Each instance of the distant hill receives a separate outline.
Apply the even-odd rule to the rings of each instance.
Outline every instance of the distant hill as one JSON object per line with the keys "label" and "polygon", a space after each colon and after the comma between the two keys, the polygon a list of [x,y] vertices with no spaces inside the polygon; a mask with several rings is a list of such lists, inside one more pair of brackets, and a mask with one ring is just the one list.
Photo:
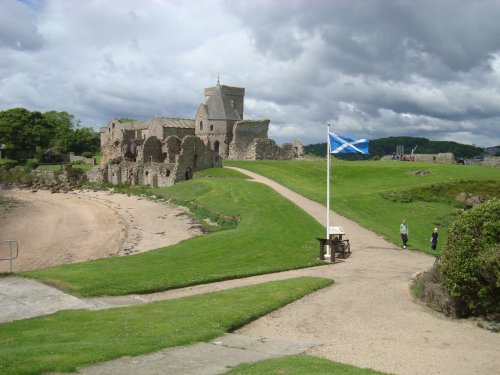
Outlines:
{"label": "distant hill", "polygon": [[[485,154],[485,148],[462,144],[450,141],[434,141],[424,138],[400,136],[398,137],[392,137],[370,140],[369,145],[370,156],[342,154],[336,155],[336,157],[353,160],[369,159],[377,155],[381,157],[385,155],[390,155],[395,152],[398,145],[403,145],[406,154],[410,154],[412,149],[416,147],[415,153],[426,154],[433,154],[451,152],[457,158],[471,158]],[[319,156],[326,156],[326,141],[325,143],[313,144],[304,146],[304,153]]]}

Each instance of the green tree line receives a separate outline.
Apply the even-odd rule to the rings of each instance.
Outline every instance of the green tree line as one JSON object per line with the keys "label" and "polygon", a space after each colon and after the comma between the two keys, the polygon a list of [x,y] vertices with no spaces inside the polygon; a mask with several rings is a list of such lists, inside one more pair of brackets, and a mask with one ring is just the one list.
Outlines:
{"label": "green tree line", "polygon": [[[484,154],[484,148],[462,144],[450,141],[432,141],[426,138],[410,137],[402,136],[392,137],[369,140],[369,148],[370,156],[356,155],[337,155],[335,157],[351,159],[367,159],[376,156],[381,157],[385,155],[390,155],[395,152],[398,145],[403,145],[406,154],[410,154],[412,149],[416,147],[415,153],[428,154],[433,154],[451,152],[457,158],[472,158]],[[304,146],[305,153],[320,156],[326,156],[326,141],[325,143],[313,144]]]}
{"label": "green tree line", "polygon": [[0,144],[2,148],[2,155],[12,159],[23,159],[32,158],[50,149],[56,153],[66,153],[73,152],[78,155],[84,152],[98,153],[100,148],[100,135],[92,129],[87,127],[82,127],[79,120],[75,120],[74,115],[64,112],[50,111],[43,113],[36,111],[30,111],[24,108],[14,108],[0,111]]}

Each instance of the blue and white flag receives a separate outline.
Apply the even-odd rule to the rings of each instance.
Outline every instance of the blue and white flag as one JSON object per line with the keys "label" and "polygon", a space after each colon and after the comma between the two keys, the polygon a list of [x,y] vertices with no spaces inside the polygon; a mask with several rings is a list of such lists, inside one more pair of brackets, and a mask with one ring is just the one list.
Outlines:
{"label": "blue and white flag", "polygon": [[356,139],[344,136],[329,132],[330,153],[334,154],[341,153],[354,153],[369,154],[368,147],[369,140],[365,139]]}

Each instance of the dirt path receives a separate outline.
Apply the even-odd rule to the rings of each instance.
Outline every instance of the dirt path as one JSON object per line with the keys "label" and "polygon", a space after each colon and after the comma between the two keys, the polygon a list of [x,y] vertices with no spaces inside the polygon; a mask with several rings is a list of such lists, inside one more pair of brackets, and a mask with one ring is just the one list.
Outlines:
{"label": "dirt path", "polygon": [[[3,198],[8,198],[11,206],[8,210],[2,210],[0,216],[0,239],[16,240],[19,245],[19,256],[13,263],[13,272],[44,268],[56,265],[86,261],[117,255],[126,255],[172,245],[201,233],[200,228],[191,221],[183,208],[153,201],[143,198],[109,192],[84,190],[55,194],[42,190],[35,192],[14,189],[0,191]],[[0,272],[8,272],[8,262],[4,261],[0,263]],[[0,248],[1,255],[5,256],[5,248]]]}

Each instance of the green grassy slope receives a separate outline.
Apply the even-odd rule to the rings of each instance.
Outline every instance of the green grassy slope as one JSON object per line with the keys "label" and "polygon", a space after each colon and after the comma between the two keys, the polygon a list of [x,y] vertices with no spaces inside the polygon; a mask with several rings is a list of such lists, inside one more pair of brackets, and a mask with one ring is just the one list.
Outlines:
{"label": "green grassy slope", "polygon": [[321,235],[323,229],[316,221],[268,187],[244,180],[240,174],[217,169],[213,171],[219,178],[207,177],[187,181],[165,189],[141,189],[157,196],[174,196],[202,203],[206,208],[240,219],[236,229],[222,231],[184,241],[174,246],[154,251],[126,257],[115,257],[84,263],[74,264],[22,273],[24,276],[41,279],[75,293],[92,296],[101,295],[119,295],[135,293],[146,293],[223,280],[305,267],[320,264],[316,259],[318,248],[316,237]]}
{"label": "green grassy slope", "polygon": [[[429,252],[431,230],[437,225],[440,230],[440,246],[444,243],[447,228],[458,212],[456,205],[446,202],[413,201],[409,203],[394,202],[384,198],[383,194],[393,191],[403,191],[421,186],[465,180],[492,180],[500,182],[500,169],[477,166],[449,165],[430,163],[392,162],[373,161],[361,162],[346,162],[333,160],[331,168],[331,209],[382,235],[392,242],[399,244],[399,225],[403,218],[408,218],[410,230],[410,248]],[[260,161],[244,162],[226,161],[225,165],[245,168],[270,178],[311,199],[326,205],[326,160],[318,161]],[[411,174],[417,171],[425,171],[430,173],[420,176]]]}

